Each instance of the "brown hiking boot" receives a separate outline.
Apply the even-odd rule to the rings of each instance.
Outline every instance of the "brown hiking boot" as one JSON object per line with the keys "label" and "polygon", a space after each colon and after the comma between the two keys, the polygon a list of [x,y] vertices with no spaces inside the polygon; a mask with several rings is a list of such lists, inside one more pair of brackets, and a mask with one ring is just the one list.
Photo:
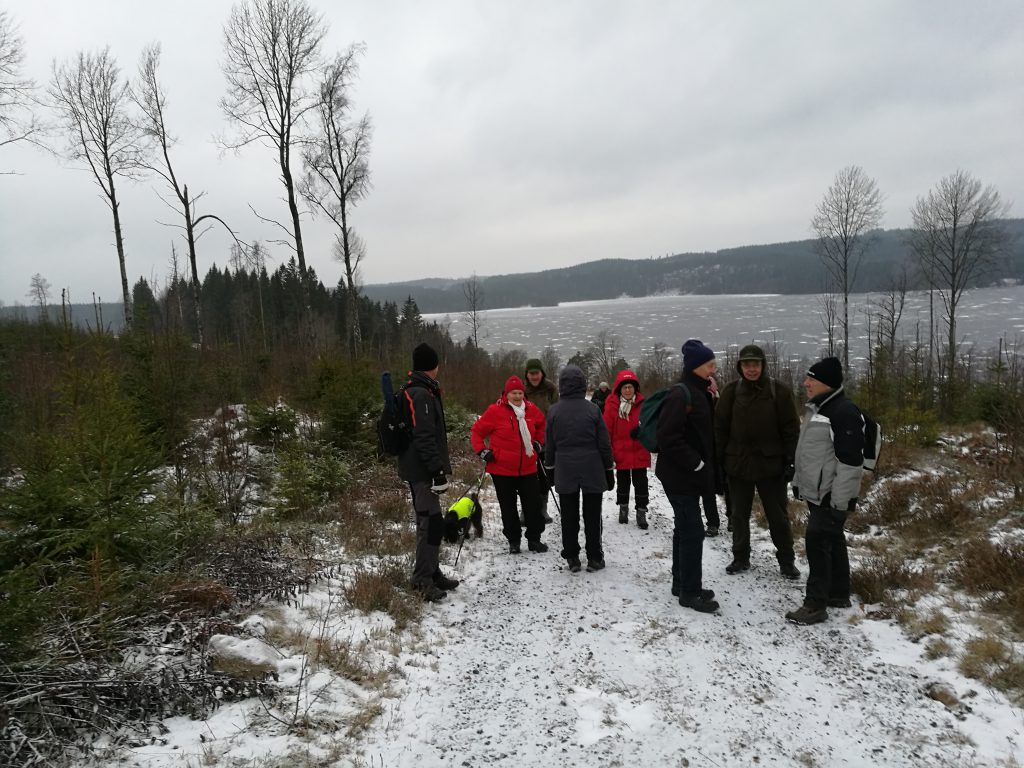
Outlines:
{"label": "brown hiking boot", "polygon": [[828,616],[826,608],[815,608],[806,604],[798,608],[785,614],[786,619],[793,623],[801,625],[810,625],[824,622]]}

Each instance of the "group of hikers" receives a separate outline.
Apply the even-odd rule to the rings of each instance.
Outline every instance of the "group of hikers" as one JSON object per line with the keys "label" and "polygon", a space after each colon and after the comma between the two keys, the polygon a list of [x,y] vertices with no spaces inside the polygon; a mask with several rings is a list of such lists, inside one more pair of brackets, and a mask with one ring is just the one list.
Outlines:
{"label": "group of hikers", "polygon": [[[810,366],[802,384],[807,396],[806,412],[801,422],[792,388],[770,376],[764,351],[754,343],[741,348],[736,366],[739,377],[718,391],[715,352],[698,339],[682,344],[683,370],[680,380],[661,395],[656,417],[657,477],[673,510],[671,592],[681,606],[707,613],[720,609],[713,590],[703,587],[702,560],[704,537],[719,534],[718,495],[724,496],[729,530],[732,534],[732,559],[725,572],[735,576],[751,566],[750,519],[755,492],[761,500],[782,577],[799,579],[787,506],[787,488],[809,507],[805,545],[809,571],[803,604],[785,616],[798,625],[825,621],[828,608],[850,607],[850,575],[844,526],[857,501],[863,469],[864,421],[858,408],[844,395],[842,363],[829,356]],[[581,516],[587,572],[601,571],[606,566],[602,540],[602,500],[604,492],[615,490],[619,523],[628,524],[631,487],[636,526],[647,530],[651,453],[640,440],[641,383],[631,370],[619,371],[611,388],[604,381],[587,400],[587,376],[574,364],[560,370],[557,386],[548,379],[540,359],[530,359],[525,366],[525,380],[514,374],[506,380],[499,398],[473,423],[470,443],[492,478],[510,554],[521,553],[524,534],[529,552],[548,552],[542,537],[550,518],[546,502],[553,489],[561,525],[561,554],[570,572],[581,572],[579,533]],[[399,458],[399,476],[409,484],[418,530],[412,584],[427,602],[440,601],[460,583],[439,568],[439,549],[445,525],[439,496],[448,490],[451,471],[436,351],[424,343],[415,348],[404,396],[410,412],[411,439]],[[708,522],[702,522],[702,503]]]}

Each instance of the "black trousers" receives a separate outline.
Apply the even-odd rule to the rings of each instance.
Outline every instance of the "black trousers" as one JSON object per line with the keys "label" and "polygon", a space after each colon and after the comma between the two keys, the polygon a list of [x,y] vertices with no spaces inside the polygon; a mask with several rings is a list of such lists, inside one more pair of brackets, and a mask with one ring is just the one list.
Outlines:
{"label": "black trousers", "polygon": [[616,471],[616,492],[618,505],[628,505],[631,483],[634,490],[636,508],[647,510],[649,503],[649,494],[648,477],[646,467],[637,469],[624,469]]}
{"label": "black trousers", "polygon": [[492,478],[501,514],[504,534],[510,543],[520,543],[523,531],[519,519],[517,501],[521,503],[526,525],[526,539],[531,542],[539,542],[545,527],[541,513],[541,498],[537,474],[518,476],[495,475]]}
{"label": "black trousers", "polygon": [[720,517],[717,504],[717,497],[714,493],[701,496],[701,502],[707,522],[708,527],[720,528]]}
{"label": "black trousers", "polygon": [[787,484],[780,476],[755,481],[736,478],[729,476],[728,483],[732,502],[731,519],[733,526],[732,551],[736,559],[749,562],[750,552],[750,520],[755,490],[760,498],[768,522],[770,534],[777,553],[779,565],[794,564],[794,555],[792,532],[787,510]]}
{"label": "black trousers", "polygon": [[829,599],[848,599],[850,592],[850,568],[844,529],[846,513],[808,503],[809,515],[806,533],[806,552],[809,569],[806,587],[805,604],[815,609],[825,608]]}
{"label": "black trousers", "polygon": [[591,561],[599,561],[604,559],[602,543],[602,523],[601,514],[602,494],[583,493],[577,492],[559,495],[561,510],[562,548],[561,556],[566,559],[579,557],[580,502],[582,494],[582,511],[587,559]]}

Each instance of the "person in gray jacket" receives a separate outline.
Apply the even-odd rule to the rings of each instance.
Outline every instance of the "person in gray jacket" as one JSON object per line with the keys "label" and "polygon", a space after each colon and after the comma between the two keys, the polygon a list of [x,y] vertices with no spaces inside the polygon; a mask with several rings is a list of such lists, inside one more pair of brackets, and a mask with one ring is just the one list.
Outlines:
{"label": "person in gray jacket", "polygon": [[439,358],[435,350],[424,342],[413,350],[413,368],[402,393],[411,418],[411,441],[398,459],[399,477],[408,482],[416,518],[416,546],[412,585],[427,602],[436,602],[446,598],[446,591],[457,588],[459,581],[444,575],[439,568],[439,550],[444,530],[444,525],[439,496],[449,488],[447,476],[452,472],[440,386],[437,380]]}
{"label": "person in gray jacket", "polygon": [[815,624],[827,619],[827,607],[850,607],[850,571],[844,527],[848,514],[853,511],[858,498],[863,471],[864,421],[859,409],[844,396],[842,365],[836,357],[828,357],[811,366],[803,383],[808,400],[796,450],[793,489],[794,497],[806,501],[809,512],[805,543],[809,568],[804,605],[785,614],[789,621],[799,624]]}
{"label": "person in gray jacket", "polygon": [[566,560],[571,572],[581,571],[579,536],[581,495],[588,571],[598,571],[605,567],[602,539],[601,509],[603,491],[614,489],[613,458],[609,436],[601,412],[585,399],[586,379],[581,368],[568,364],[559,375],[559,400],[550,406],[547,417],[544,464],[559,496],[563,545],[561,554]]}

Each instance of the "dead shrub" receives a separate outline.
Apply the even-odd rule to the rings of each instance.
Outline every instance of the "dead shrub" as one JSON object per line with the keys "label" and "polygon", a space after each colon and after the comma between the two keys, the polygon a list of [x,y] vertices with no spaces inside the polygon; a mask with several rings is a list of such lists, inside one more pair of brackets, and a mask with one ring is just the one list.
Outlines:
{"label": "dead shrub", "polygon": [[418,597],[403,588],[408,580],[409,564],[392,560],[383,560],[371,567],[362,568],[354,573],[350,582],[344,591],[346,599],[355,608],[367,613],[378,611],[388,613],[395,621],[396,629],[402,629],[409,625],[420,613],[420,602]]}
{"label": "dead shrub", "polygon": [[162,600],[164,605],[175,610],[206,615],[215,614],[228,608],[235,602],[235,595],[233,591],[219,582],[207,579],[195,578],[181,580],[170,584],[162,590]]}

